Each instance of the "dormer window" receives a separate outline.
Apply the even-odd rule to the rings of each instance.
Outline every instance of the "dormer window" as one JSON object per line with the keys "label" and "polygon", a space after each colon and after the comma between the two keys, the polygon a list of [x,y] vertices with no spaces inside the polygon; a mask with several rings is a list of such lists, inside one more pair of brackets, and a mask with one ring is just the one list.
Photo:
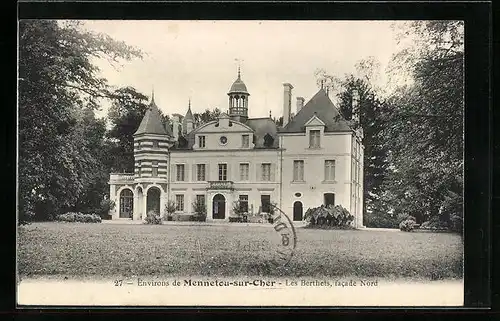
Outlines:
{"label": "dormer window", "polygon": [[242,135],[242,147],[244,148],[248,148],[249,146],[249,135]]}
{"label": "dormer window", "polygon": [[320,130],[310,130],[309,135],[310,135],[309,140],[309,148],[320,148]]}
{"label": "dormer window", "polygon": [[274,139],[270,134],[266,134],[264,137],[264,146],[270,148],[268,147],[272,147],[274,142]]}
{"label": "dormer window", "polygon": [[199,148],[205,148],[205,138],[206,140],[205,136],[198,136],[198,142]]}

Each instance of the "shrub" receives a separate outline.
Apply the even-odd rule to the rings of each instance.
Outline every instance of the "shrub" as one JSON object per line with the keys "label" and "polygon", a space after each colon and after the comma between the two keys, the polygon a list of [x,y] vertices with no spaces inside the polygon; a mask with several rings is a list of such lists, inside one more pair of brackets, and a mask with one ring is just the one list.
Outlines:
{"label": "shrub", "polygon": [[340,205],[326,207],[324,205],[314,208],[310,208],[305,212],[304,219],[308,222],[307,227],[346,227],[351,226],[354,219],[354,216],[349,213],[349,211]]}
{"label": "shrub", "polygon": [[166,217],[167,221],[171,221],[173,213],[176,211],[176,205],[175,201],[171,200],[169,200],[165,206],[164,213],[164,217]]}
{"label": "shrub", "polygon": [[94,213],[88,214],[83,214],[79,212],[68,212],[68,213],[57,215],[55,218],[56,221],[71,222],[95,223],[101,223],[102,221],[101,217],[98,215]]}
{"label": "shrub", "polygon": [[104,219],[108,219],[110,215],[110,211],[114,210],[115,208],[115,202],[109,199],[106,199],[101,201],[100,206],[97,210],[97,214],[102,218]]}
{"label": "shrub", "polygon": [[451,215],[450,216],[450,229],[455,232],[460,233],[464,232],[463,231],[463,217],[460,215],[453,214]]}
{"label": "shrub", "polygon": [[156,210],[150,210],[147,214],[144,223],[147,224],[154,224],[154,225],[158,224],[162,224],[161,216],[157,212]]}
{"label": "shrub", "polygon": [[193,204],[193,209],[194,215],[189,219],[192,221],[197,221],[202,222],[206,221],[206,203],[200,200],[196,200]]}
{"label": "shrub", "polygon": [[193,219],[194,215],[182,214],[173,214],[172,219],[172,221],[193,221]]}
{"label": "shrub", "polygon": [[364,217],[364,222],[367,227],[376,228],[398,228],[399,221],[398,221],[397,217],[394,216],[387,213],[379,212],[367,212]]}
{"label": "shrub", "polygon": [[438,216],[433,216],[435,217],[431,217],[430,220],[425,222],[421,224],[420,229],[431,230],[447,230],[449,229],[449,225],[445,222],[441,220]]}
{"label": "shrub", "polygon": [[411,216],[408,216],[408,218],[400,223],[399,226],[400,230],[402,231],[411,232],[415,228],[416,222],[415,218]]}

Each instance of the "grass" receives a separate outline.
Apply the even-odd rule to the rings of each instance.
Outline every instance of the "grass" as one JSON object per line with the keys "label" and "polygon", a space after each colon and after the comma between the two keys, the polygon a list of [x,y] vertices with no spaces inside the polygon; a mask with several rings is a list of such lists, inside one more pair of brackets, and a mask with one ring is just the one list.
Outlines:
{"label": "grass", "polygon": [[130,276],[237,276],[339,277],[344,276],[429,279],[436,280],[462,277],[463,242],[460,236],[448,233],[411,233],[396,231],[352,230],[318,230],[297,228],[297,248],[288,266],[275,266],[269,263],[276,256],[273,247],[281,240],[271,225],[250,227],[226,225],[138,225],[63,223],[50,222],[33,224],[19,227],[18,258],[18,270],[21,277],[54,276],[91,277]]}

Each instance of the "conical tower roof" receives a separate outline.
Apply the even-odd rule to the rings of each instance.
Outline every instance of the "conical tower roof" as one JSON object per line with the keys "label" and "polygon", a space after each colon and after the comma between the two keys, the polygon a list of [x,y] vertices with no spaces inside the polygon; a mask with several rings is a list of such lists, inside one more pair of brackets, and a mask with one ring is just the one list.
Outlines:
{"label": "conical tower roof", "polygon": [[150,134],[167,135],[172,136],[172,134],[169,127],[165,128],[163,124],[161,115],[159,110],[154,100],[154,94],[153,92],[151,102],[137,130],[134,135],[146,134]]}
{"label": "conical tower roof", "polygon": [[228,91],[228,95],[234,93],[244,93],[249,95],[247,88],[245,84],[241,79],[240,67],[239,69],[238,67],[238,75],[236,80],[235,81],[232,85],[229,92]]}
{"label": "conical tower roof", "polygon": [[187,114],[186,112],[185,119],[187,120],[189,119],[194,120],[194,119],[191,109],[191,100],[189,100],[188,109]]}

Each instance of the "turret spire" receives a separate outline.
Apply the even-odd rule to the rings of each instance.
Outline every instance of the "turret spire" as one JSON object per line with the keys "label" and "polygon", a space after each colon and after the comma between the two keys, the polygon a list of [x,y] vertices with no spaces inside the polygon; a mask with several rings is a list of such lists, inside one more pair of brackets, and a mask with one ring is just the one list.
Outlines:
{"label": "turret spire", "polygon": [[155,104],[154,97],[154,86],[152,86],[151,102],[151,104]]}

